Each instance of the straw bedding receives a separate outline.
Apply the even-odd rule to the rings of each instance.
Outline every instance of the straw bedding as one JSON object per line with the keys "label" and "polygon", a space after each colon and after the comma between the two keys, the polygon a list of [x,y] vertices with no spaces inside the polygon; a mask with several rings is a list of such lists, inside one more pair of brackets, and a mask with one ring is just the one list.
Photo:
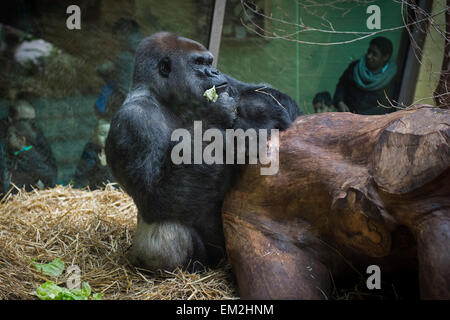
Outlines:
{"label": "straw bedding", "polygon": [[104,293],[103,299],[231,299],[238,298],[229,266],[207,271],[201,274],[192,274],[179,270],[151,273],[136,268],[127,263],[126,252],[131,244],[133,234],[136,227],[136,209],[131,198],[121,190],[108,185],[103,189],[94,191],[74,189],[69,186],[58,186],[52,189],[28,192],[22,191],[15,195],[7,194],[0,203],[0,299],[37,299],[33,291],[46,280],[51,280],[64,287],[68,276],[64,273],[56,279],[40,273],[29,260],[33,259],[41,263],[47,263],[60,257],[67,267],[75,265],[81,269],[81,281],[88,281],[94,293]]}

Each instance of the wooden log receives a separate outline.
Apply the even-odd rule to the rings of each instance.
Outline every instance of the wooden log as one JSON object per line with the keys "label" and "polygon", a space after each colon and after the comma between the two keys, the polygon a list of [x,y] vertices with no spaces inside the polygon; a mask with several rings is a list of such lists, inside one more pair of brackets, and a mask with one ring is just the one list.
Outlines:
{"label": "wooden log", "polygon": [[416,269],[418,259],[422,299],[435,298],[450,299],[450,111],[426,106],[418,106],[414,109],[377,116],[365,116],[348,113],[323,113],[299,117],[288,130],[280,134],[279,159],[279,172],[271,176],[261,176],[259,165],[247,165],[237,184],[225,199],[222,211],[227,253],[235,273],[242,298],[283,299],[317,299],[329,297],[331,285],[330,274],[334,276],[353,274],[350,270],[375,264],[380,266],[382,273]]}

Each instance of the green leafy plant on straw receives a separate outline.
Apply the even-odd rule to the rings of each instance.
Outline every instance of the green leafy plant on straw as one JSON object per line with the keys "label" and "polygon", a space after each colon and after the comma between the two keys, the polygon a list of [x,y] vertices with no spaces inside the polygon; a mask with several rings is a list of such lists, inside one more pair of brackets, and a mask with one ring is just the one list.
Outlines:
{"label": "green leafy plant on straw", "polygon": [[[52,281],[47,281],[36,289],[35,293],[38,298],[42,300],[88,300],[90,296],[91,300],[101,300],[103,296],[103,293],[95,293],[91,295],[91,288],[88,282],[83,282],[80,289],[75,288],[73,289],[64,288],[59,286]],[[45,275],[55,277],[60,276],[63,272],[65,267],[64,262],[58,258],[49,263],[45,264],[36,263],[33,258],[31,262],[35,267]]]}
{"label": "green leafy plant on straw", "polygon": [[[91,293],[91,287],[87,282],[83,282],[81,289],[68,289],[57,285],[52,281],[47,281],[36,289],[36,294],[40,300],[88,300]],[[104,293],[96,293],[92,295],[91,300],[101,300]]]}
{"label": "green leafy plant on straw", "polygon": [[65,266],[64,262],[59,259],[61,258],[58,258],[47,264],[36,263],[32,258],[31,262],[37,269],[37,270],[42,272],[45,275],[56,277],[60,276],[63,273]]}

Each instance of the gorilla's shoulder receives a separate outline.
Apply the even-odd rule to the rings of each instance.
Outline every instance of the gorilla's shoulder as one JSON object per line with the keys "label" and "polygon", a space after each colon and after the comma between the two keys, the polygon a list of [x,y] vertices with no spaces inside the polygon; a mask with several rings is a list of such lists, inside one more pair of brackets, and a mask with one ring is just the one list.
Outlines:
{"label": "gorilla's shoulder", "polygon": [[128,123],[135,123],[135,121],[139,121],[146,117],[146,112],[143,105],[139,103],[133,102],[132,103],[128,102],[123,104],[121,108],[117,111],[112,120],[113,124],[116,122],[120,122],[125,124]]}
{"label": "gorilla's shoulder", "polygon": [[136,90],[132,90],[127,96],[123,104],[123,106],[131,107],[137,105],[138,105],[142,107],[149,105],[157,106],[158,104],[154,97],[151,93],[149,89],[145,88],[137,88]]}

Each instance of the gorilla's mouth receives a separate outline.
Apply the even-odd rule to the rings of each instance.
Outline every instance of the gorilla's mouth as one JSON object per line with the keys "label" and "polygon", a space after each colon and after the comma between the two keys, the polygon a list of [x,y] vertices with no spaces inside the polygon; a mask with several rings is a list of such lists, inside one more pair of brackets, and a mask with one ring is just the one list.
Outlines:
{"label": "gorilla's mouth", "polygon": [[229,83],[226,82],[222,83],[216,86],[216,89],[224,87],[228,85],[228,84]]}
{"label": "gorilla's mouth", "polygon": [[225,91],[228,86],[228,82],[225,82],[220,84],[216,86],[215,85],[216,91],[216,92],[220,93],[220,92],[224,91],[225,88]]}

